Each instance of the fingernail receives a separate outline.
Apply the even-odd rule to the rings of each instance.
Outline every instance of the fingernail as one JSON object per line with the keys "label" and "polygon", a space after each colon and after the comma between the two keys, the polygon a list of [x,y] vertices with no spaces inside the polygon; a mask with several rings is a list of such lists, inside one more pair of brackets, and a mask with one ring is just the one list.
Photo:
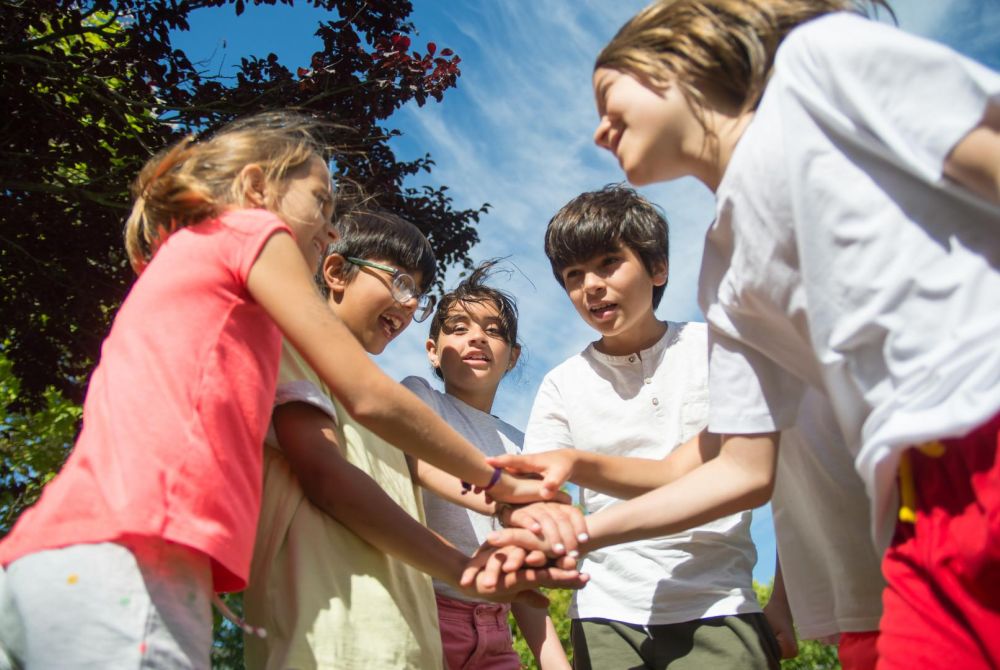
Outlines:
{"label": "fingernail", "polygon": [[578,558],[580,553],[576,550],[571,550],[568,554],[570,557],[574,558]]}
{"label": "fingernail", "polygon": [[553,548],[555,552],[560,554],[565,553],[565,546],[561,543],[556,543]]}
{"label": "fingernail", "polygon": [[589,539],[589,535],[586,533],[579,533],[577,537],[578,541],[583,542],[587,542]]}

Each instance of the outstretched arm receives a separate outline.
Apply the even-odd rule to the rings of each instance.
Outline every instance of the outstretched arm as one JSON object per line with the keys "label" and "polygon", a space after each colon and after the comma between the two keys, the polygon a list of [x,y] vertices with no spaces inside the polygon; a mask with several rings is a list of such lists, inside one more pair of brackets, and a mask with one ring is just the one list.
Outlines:
{"label": "outstretched arm", "polygon": [[564,449],[528,455],[506,455],[487,459],[488,463],[504,468],[515,474],[531,473],[542,476],[543,486],[549,491],[557,491],[568,480],[580,486],[623,499],[635,497],[672,481],[718,455],[720,442],[717,435],[702,430],[698,435],[675,449],[661,460],[607,455],[574,449]]}
{"label": "outstretched arm", "polygon": [[[275,432],[292,469],[310,501],[324,512],[379,550],[396,557],[433,577],[460,588],[461,577],[467,570],[468,557],[449,545],[396,504],[370,476],[346,460],[340,450],[337,431],[332,419],[323,412],[305,403],[294,402],[276,407],[273,417]],[[500,569],[486,570],[465,588],[466,593],[497,600],[525,599],[538,605],[545,599],[532,591],[539,586],[580,587],[576,571],[555,569],[528,574],[523,570],[495,579]],[[523,558],[508,568],[518,567],[524,562]],[[481,563],[487,563],[488,557],[481,557]]]}
{"label": "outstretched arm", "polygon": [[[394,445],[400,445],[410,454],[438,466],[475,485],[486,486],[494,473],[480,453],[412,393],[388,377],[370,360],[361,346],[342,322],[330,311],[317,292],[305,262],[290,234],[278,232],[270,237],[251,268],[247,281],[248,290],[327,385],[349,413],[360,423]],[[516,502],[528,502],[544,498],[540,484],[503,475],[490,492],[495,499]]]}
{"label": "outstretched arm", "polygon": [[[755,435],[723,436],[719,456],[697,467],[673,482],[635,498],[609,507],[587,517],[590,540],[581,546],[583,552],[624,542],[675,533],[727,515],[762,505],[770,499],[773,488],[777,455],[777,432]],[[489,534],[490,544],[516,544],[532,550],[546,550],[545,545],[531,534],[520,529],[506,529]]]}
{"label": "outstretched arm", "polygon": [[554,547],[557,555],[567,554],[576,555],[578,543],[586,538],[586,525],[582,513],[570,504],[570,496],[560,491],[555,496],[559,502],[541,502],[518,506],[489,501],[486,494],[470,491],[462,495],[460,482],[453,476],[422,461],[410,459],[410,468],[416,482],[439,497],[452,503],[486,515],[497,515],[501,524],[522,527],[546,538],[550,546]]}

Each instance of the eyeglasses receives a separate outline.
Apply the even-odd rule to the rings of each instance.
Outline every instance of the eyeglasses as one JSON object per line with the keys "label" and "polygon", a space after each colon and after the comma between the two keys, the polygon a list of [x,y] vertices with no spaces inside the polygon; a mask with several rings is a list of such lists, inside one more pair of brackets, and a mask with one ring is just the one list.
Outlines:
{"label": "eyeglasses", "polygon": [[424,293],[420,293],[412,276],[395,268],[356,257],[346,257],[347,261],[355,265],[373,268],[387,272],[391,274],[390,292],[394,300],[402,304],[414,299],[417,301],[417,308],[413,315],[413,321],[422,322],[432,313],[436,303],[435,296]]}

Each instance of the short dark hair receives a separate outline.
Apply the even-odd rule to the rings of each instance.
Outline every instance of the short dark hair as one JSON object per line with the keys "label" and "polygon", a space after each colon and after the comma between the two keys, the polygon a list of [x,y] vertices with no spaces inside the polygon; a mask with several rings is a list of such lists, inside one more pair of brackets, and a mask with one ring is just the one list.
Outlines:
{"label": "short dark hair", "polygon": [[[420,230],[413,224],[394,214],[385,211],[363,210],[352,210],[339,218],[336,225],[340,239],[328,247],[326,256],[336,253],[346,257],[383,260],[397,266],[404,271],[421,273],[421,291],[425,291],[436,281],[437,263],[430,243]],[[353,264],[346,264],[343,271],[346,279],[351,280],[359,268]],[[325,287],[325,283],[320,281],[321,287]]]}
{"label": "short dark hair", "polygon": [[[550,220],[545,233],[545,251],[556,279],[565,288],[561,272],[571,265],[582,263],[599,254],[613,252],[622,244],[638,254],[648,274],[652,275],[657,265],[669,263],[669,226],[663,211],[632,189],[621,184],[610,184],[599,190],[582,193],[561,208]],[[665,284],[654,287],[652,301],[655,310],[666,288]]]}
{"label": "short dark hair", "polygon": [[[501,259],[492,259],[483,262],[478,266],[452,290],[444,294],[439,302],[430,324],[429,338],[436,341],[442,330],[453,307],[460,304],[491,304],[497,311],[502,335],[507,343],[514,348],[521,348],[517,335],[518,327],[518,311],[515,299],[507,292],[489,285],[486,283],[496,270]],[[435,368],[435,375],[443,379],[440,369]]]}

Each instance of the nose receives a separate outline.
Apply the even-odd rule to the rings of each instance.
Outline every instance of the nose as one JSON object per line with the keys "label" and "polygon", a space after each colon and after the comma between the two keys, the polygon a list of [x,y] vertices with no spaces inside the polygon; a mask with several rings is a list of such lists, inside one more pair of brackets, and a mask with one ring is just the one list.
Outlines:
{"label": "nose", "polygon": [[606,149],[610,149],[610,140],[609,136],[610,132],[611,124],[606,116],[602,116],[594,133],[593,138],[596,145],[601,148]]}
{"label": "nose", "polygon": [[597,272],[585,272],[583,280],[583,288],[588,293],[593,293],[604,287],[604,280]]}
{"label": "nose", "polygon": [[327,240],[328,243],[331,244],[338,242],[340,239],[340,235],[336,225],[331,222],[326,224]]}

